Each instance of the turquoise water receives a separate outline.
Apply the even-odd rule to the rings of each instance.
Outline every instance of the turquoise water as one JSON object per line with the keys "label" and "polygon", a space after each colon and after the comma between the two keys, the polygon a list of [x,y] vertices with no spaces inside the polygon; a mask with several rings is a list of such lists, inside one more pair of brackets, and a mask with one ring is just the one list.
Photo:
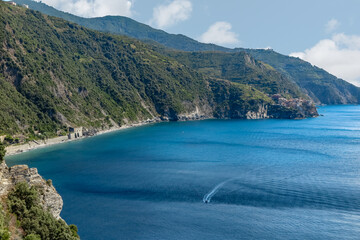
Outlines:
{"label": "turquoise water", "polygon": [[41,175],[51,180],[65,201],[62,216],[67,222],[78,225],[82,239],[272,239],[360,239],[360,106],[334,106],[319,108],[324,117],[302,120],[257,120],[253,121],[239,120],[217,120],[165,123],[131,129],[42,149],[7,158],[8,165],[26,164],[38,168]]}

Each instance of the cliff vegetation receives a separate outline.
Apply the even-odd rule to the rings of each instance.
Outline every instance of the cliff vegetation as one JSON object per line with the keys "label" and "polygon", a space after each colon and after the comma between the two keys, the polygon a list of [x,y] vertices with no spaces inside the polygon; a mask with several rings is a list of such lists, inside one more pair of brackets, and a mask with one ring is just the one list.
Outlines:
{"label": "cliff vegetation", "polygon": [[[214,65],[206,70],[206,62],[196,65],[192,63],[204,61],[207,56],[199,55],[191,59],[185,54],[170,55],[155,51],[151,45],[126,37],[97,32],[63,20],[45,15],[22,7],[16,7],[0,2],[0,44],[0,135],[7,135],[5,142],[10,144],[65,135],[69,126],[83,126],[87,130],[101,130],[150,119],[177,120],[196,119],[219,117],[226,118],[248,118],[258,111],[267,111],[269,106],[278,104],[272,100],[271,94],[278,93],[289,99],[302,96],[295,85],[288,81],[269,67],[254,60],[243,52],[222,72],[218,74],[219,67]],[[224,68],[228,55],[213,55],[212,60]],[[284,115],[271,112],[265,117],[276,118]],[[293,112],[302,110],[295,105],[289,108]],[[303,117],[317,116],[315,114],[304,114]],[[236,68],[245,70],[237,73]],[[266,116],[260,113],[256,116]],[[309,108],[316,108],[310,104]]]}
{"label": "cliff vegetation", "polygon": [[[298,86],[304,94],[308,94],[316,104],[356,104],[360,102],[360,88],[334,76],[325,71],[302,60],[284,55],[271,50],[238,48],[231,49],[212,44],[201,43],[184,35],[178,34],[170,34],[162,30],[154,29],[147,25],[138,22],[126,17],[116,16],[109,16],[97,18],[83,18],[59,11],[41,2],[37,2],[30,0],[13,0],[20,4],[26,4],[33,9],[49,15],[59,17],[64,19],[81,25],[96,30],[133,37],[152,44],[158,43],[169,48],[174,49],[191,52],[199,52],[206,51],[236,53],[245,51],[257,60],[261,61],[272,67]],[[221,63],[215,67],[221,67]],[[231,57],[237,58],[236,54]],[[234,58],[233,62],[237,61]]]}
{"label": "cliff vegetation", "polygon": [[[75,240],[80,239],[76,225],[67,225],[65,221],[60,218],[60,213],[62,209],[63,203],[61,196],[57,193],[50,180],[45,181],[38,173],[36,169],[30,169],[26,166],[15,166],[10,168],[2,161],[0,165],[0,240],[14,239],[35,240]],[[1,160],[5,154],[4,148],[0,144],[0,149],[4,154],[0,155]]]}

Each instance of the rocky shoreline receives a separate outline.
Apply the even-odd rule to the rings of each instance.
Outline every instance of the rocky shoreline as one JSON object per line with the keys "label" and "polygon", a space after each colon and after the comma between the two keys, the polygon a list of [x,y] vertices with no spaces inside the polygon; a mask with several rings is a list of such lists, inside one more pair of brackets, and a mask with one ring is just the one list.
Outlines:
{"label": "rocky shoreline", "polygon": [[235,112],[235,115],[229,116],[222,116],[214,117],[207,109],[205,110],[197,107],[194,111],[174,116],[166,116],[156,117],[136,123],[129,123],[122,126],[116,126],[106,130],[90,129],[84,130],[83,137],[70,139],[66,136],[62,136],[44,140],[33,141],[23,144],[9,146],[6,148],[7,152],[6,156],[14,155],[40,148],[68,142],[80,140],[85,138],[104,134],[108,133],[146,125],[154,123],[173,121],[189,121],[211,119],[272,119],[270,118],[279,119],[303,119],[309,117],[317,117],[318,115],[316,108],[311,101],[306,101],[295,99],[289,101],[282,98],[278,99],[272,97],[276,104],[270,105],[259,104],[255,110],[249,110],[245,113]]}

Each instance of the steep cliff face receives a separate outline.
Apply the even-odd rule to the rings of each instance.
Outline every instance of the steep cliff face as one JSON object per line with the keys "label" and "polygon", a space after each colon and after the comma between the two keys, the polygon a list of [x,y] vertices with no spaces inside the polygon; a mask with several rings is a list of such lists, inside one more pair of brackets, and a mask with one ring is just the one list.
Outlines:
{"label": "steep cliff face", "polygon": [[15,166],[10,168],[4,163],[0,163],[0,239],[12,239],[16,240],[27,239],[42,239],[51,240],[55,239],[72,240],[79,240],[80,238],[77,232],[77,227],[74,225],[69,225],[59,216],[62,209],[63,202],[61,197],[52,185],[51,180],[45,181],[38,173],[37,169],[23,165]]}
{"label": "steep cliff face", "polygon": [[268,114],[269,105],[260,104],[259,106],[258,104],[258,109],[257,111],[251,110],[253,111],[248,111],[246,114],[246,119],[266,119],[271,117]]}
{"label": "steep cliff face", "polygon": [[40,203],[44,209],[49,211],[56,219],[60,219],[60,213],[62,209],[63,205],[63,201],[61,197],[57,192],[55,188],[52,186],[51,181],[45,181],[38,173],[37,168],[30,168],[26,165],[22,165],[14,166],[10,168],[3,162],[0,166],[0,198],[6,198],[9,192],[14,188],[16,184],[21,182],[25,182],[29,184],[29,186],[35,186],[38,190],[40,199]]}

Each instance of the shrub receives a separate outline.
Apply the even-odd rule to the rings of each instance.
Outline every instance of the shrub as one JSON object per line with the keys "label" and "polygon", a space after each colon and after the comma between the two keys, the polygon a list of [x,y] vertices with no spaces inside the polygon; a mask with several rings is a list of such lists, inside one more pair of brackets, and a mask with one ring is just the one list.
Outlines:
{"label": "shrub", "polygon": [[9,240],[10,238],[10,234],[8,230],[8,224],[6,220],[5,214],[3,210],[1,204],[0,206],[0,239],[3,240]]}
{"label": "shrub", "polygon": [[46,183],[48,186],[52,186],[52,181],[53,180],[49,179],[47,181],[46,179]]}
{"label": "shrub", "polygon": [[23,182],[16,185],[14,190],[8,194],[8,205],[11,212],[16,215],[20,223],[21,228],[24,230],[26,238],[24,239],[32,239],[51,240],[55,239],[60,240],[78,240],[77,227],[75,226],[68,226],[63,220],[54,218],[50,212],[44,210],[39,201],[38,193],[35,187],[29,187],[27,183]]}
{"label": "shrub", "polygon": [[1,164],[4,160],[4,159],[6,152],[5,145],[4,144],[0,142],[0,162]]}
{"label": "shrub", "polygon": [[9,240],[10,239],[10,235],[9,231],[5,229],[6,230],[0,230],[0,239],[3,240]]}
{"label": "shrub", "polygon": [[41,240],[41,237],[38,235],[34,234],[30,234],[28,235],[23,239],[26,240]]}
{"label": "shrub", "polygon": [[5,137],[5,141],[9,143],[10,144],[14,143],[14,138],[12,136],[8,135]]}

